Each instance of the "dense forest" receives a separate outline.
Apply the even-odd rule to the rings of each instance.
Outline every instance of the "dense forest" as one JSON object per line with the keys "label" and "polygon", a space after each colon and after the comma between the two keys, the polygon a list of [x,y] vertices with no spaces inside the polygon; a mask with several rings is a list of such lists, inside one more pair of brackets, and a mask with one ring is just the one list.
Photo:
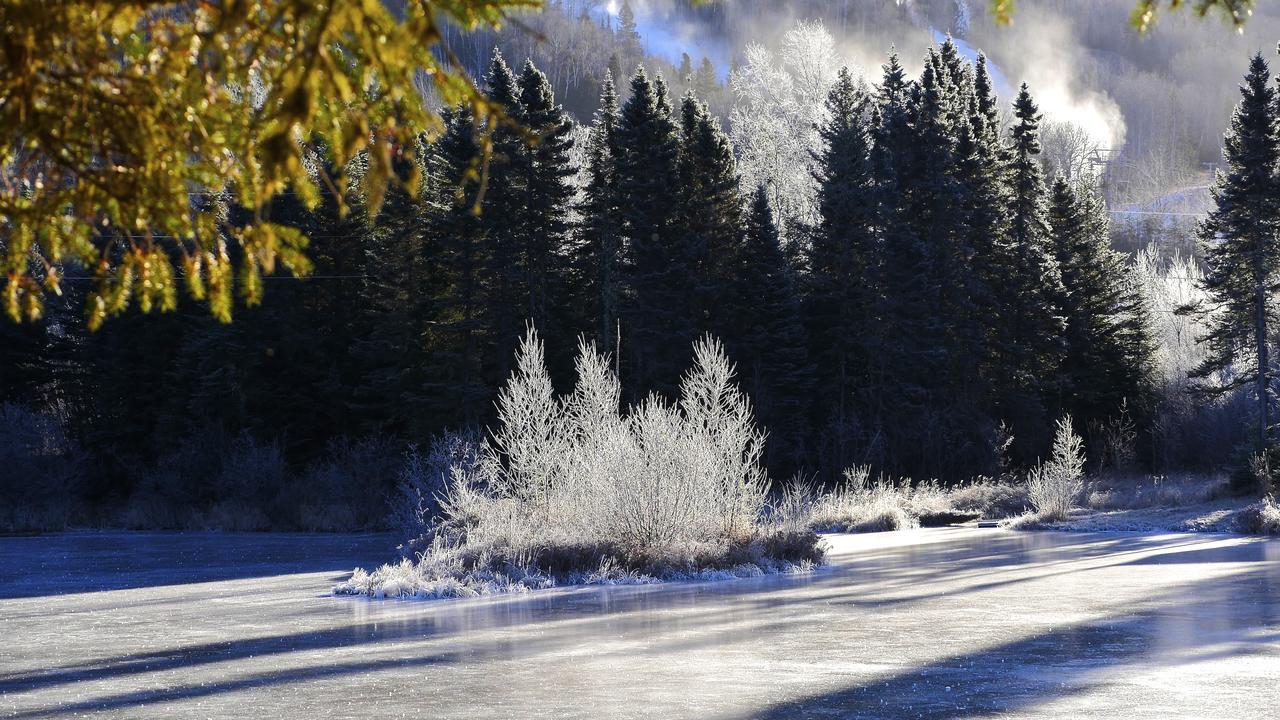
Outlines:
{"label": "dense forest", "polygon": [[[986,58],[947,38],[906,61],[891,53],[871,80],[837,65],[832,36],[821,23],[797,23],[776,50],[750,50],[726,80],[712,61],[671,64],[647,55],[629,4],[616,16],[554,4],[540,24],[577,23],[578,66],[547,58],[557,36],[465,36],[484,91],[511,119],[490,132],[462,110],[445,108],[445,130],[422,148],[420,193],[393,189],[374,217],[357,205],[344,215],[330,188],[315,212],[288,195],[271,206],[271,220],[305,230],[315,268],[311,277],[270,276],[262,305],[240,309],[228,325],[193,304],[163,315],[129,314],[90,334],[82,319],[86,273],[67,272],[67,292],[38,324],[0,325],[4,446],[0,452],[30,518],[9,525],[40,524],[40,512],[134,525],[341,528],[379,525],[406,452],[448,429],[483,429],[494,422],[494,402],[528,326],[546,341],[548,367],[557,386],[569,387],[579,337],[612,355],[628,403],[675,394],[695,340],[707,333],[721,340],[768,436],[765,459],[772,476],[834,480],[854,465],[891,476],[952,481],[1029,466],[1048,453],[1056,419],[1070,415],[1096,465],[1118,468],[1204,468],[1232,460],[1243,435],[1243,393],[1191,402],[1188,376],[1206,366],[1196,320],[1177,310],[1203,297],[1197,262],[1156,252],[1130,257],[1114,249],[1103,176],[1045,160],[1043,115],[1028,84],[1000,98]],[[1219,352],[1210,379],[1231,374],[1230,353]],[[692,10],[715,22],[717,7]]]}

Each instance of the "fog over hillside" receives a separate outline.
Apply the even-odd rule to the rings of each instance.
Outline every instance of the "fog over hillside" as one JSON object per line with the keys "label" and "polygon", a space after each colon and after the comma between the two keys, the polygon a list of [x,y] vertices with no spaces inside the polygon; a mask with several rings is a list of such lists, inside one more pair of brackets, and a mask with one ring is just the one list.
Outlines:
{"label": "fog over hillside", "polygon": [[[1255,50],[1270,54],[1280,33],[1280,9],[1263,4],[1241,34],[1215,19],[1199,20],[1190,13],[1166,13],[1150,33],[1140,37],[1128,23],[1130,0],[1021,0],[1013,26],[995,26],[984,3],[965,0],[799,0],[785,3],[768,0],[733,0],[695,7],[685,0],[633,0],[631,4],[646,53],[678,66],[683,52],[696,64],[704,55],[714,63],[723,82],[729,66],[742,62],[746,46],[754,42],[775,48],[784,32],[800,20],[821,20],[835,37],[841,61],[866,78],[875,79],[888,51],[896,49],[908,71],[917,74],[926,48],[951,34],[967,52],[984,52],[993,66],[997,91],[1007,101],[1020,83],[1027,81],[1050,122],[1069,122],[1082,128],[1097,146],[1115,151],[1113,189],[1123,201],[1143,201],[1199,182],[1207,164],[1218,161],[1221,135],[1238,97],[1236,75]],[[617,16],[620,0],[560,4],[583,6],[594,17]]]}

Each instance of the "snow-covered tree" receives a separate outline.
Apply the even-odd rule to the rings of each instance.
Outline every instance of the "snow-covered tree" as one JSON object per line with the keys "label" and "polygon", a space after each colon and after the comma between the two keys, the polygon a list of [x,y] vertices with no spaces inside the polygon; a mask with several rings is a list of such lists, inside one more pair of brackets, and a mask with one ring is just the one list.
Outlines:
{"label": "snow-covered tree", "polygon": [[780,51],[776,54],[759,44],[748,45],[743,65],[730,76],[730,86],[736,101],[731,112],[730,134],[738,155],[739,170],[745,187],[763,186],[767,189],[786,242],[796,240],[798,228],[813,225],[817,220],[817,187],[811,171],[813,149],[819,146],[818,128],[826,123],[825,99],[840,67],[834,39],[820,21],[799,23],[784,34]]}

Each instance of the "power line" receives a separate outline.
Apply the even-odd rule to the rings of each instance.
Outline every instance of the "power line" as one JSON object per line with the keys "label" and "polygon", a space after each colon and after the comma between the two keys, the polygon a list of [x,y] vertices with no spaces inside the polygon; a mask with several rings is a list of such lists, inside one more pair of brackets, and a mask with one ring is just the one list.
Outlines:
{"label": "power line", "polygon": [[1113,214],[1136,215],[1172,216],[1191,217],[1206,217],[1208,213],[1175,212],[1171,211],[1152,211],[1112,209],[1108,211]]}

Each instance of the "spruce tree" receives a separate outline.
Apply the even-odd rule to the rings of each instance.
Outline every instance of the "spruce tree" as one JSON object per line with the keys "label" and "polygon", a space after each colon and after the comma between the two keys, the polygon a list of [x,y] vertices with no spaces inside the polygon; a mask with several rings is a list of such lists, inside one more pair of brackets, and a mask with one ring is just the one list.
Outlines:
{"label": "spruce tree", "polygon": [[438,260],[439,248],[427,228],[425,191],[412,194],[395,183],[389,188],[379,215],[369,231],[365,249],[365,276],[360,282],[361,331],[351,350],[358,367],[358,384],[351,410],[364,427],[397,437],[421,436],[434,431],[437,418],[431,418],[424,390],[431,361],[422,331],[434,320],[432,301],[444,292],[443,275],[431,264]]}
{"label": "spruce tree", "polygon": [[681,104],[681,132],[678,164],[680,209],[679,230],[683,233],[682,250],[695,265],[695,306],[689,309],[697,323],[695,330],[712,332],[724,341],[731,355],[737,350],[734,336],[747,321],[747,306],[734,301],[735,273],[742,233],[741,201],[732,147],[705,105],[690,93],[685,95]]}
{"label": "spruce tree", "polygon": [[550,343],[553,368],[559,361],[568,361],[572,342],[568,278],[565,273],[570,254],[570,226],[568,211],[574,195],[571,179],[575,173],[569,157],[573,146],[571,121],[556,101],[548,79],[530,61],[526,61],[518,81],[522,114],[519,119],[530,136],[529,145],[520,152],[518,165],[523,196],[519,229],[522,234],[519,278],[525,316]]}
{"label": "spruce tree", "polygon": [[618,11],[617,21],[618,25],[615,34],[616,41],[625,60],[634,62],[643,57],[643,47],[637,25],[633,8],[628,0],[623,0]]}
{"label": "spruce tree", "polygon": [[740,377],[754,402],[762,425],[769,430],[767,457],[770,467],[781,473],[796,472],[806,464],[806,447],[809,434],[807,415],[814,386],[814,378],[807,351],[807,337],[801,317],[802,313],[793,270],[783,251],[765,189],[759,186],[753,195],[747,218],[735,293],[741,302],[748,301],[753,314],[735,339],[738,348],[733,356],[738,362]]}
{"label": "spruce tree", "polygon": [[519,126],[525,114],[516,78],[500,53],[495,48],[485,81],[486,96],[506,115],[490,132],[488,140],[492,143],[487,161],[483,164],[481,194],[477,195],[480,222],[488,245],[482,287],[488,320],[487,343],[482,352],[486,364],[485,375],[490,386],[501,383],[510,373],[516,347],[528,317],[528,293],[523,290],[527,280],[522,267],[527,239],[527,196],[522,169],[527,153],[528,140],[525,130]]}
{"label": "spruce tree", "polygon": [[1027,87],[1024,83],[1014,104],[1016,122],[1013,126],[1008,173],[1010,209],[1009,230],[1010,251],[1009,265],[1000,269],[1005,280],[1002,284],[1001,317],[1006,326],[1009,356],[1003,360],[1001,375],[1009,380],[1000,397],[1002,416],[1011,422],[1015,436],[1020,439],[1021,460],[1030,461],[1040,454],[1049,437],[1051,419],[1048,404],[1058,394],[1054,382],[1063,349],[1061,336],[1065,326],[1054,300],[1064,293],[1060,273],[1049,246],[1045,187],[1040,160],[1039,124],[1041,117]]}
{"label": "spruce tree", "polygon": [[1001,141],[998,106],[984,56],[979,53],[973,71],[972,91],[966,100],[966,126],[961,126],[958,150],[960,179],[967,197],[964,208],[967,243],[973,254],[970,264],[972,272],[971,285],[976,312],[982,320],[981,339],[983,346],[983,376],[999,384],[1006,373],[1001,360],[1012,355],[1007,323],[1003,322],[1000,289],[1006,282],[1005,272],[1013,266],[1009,227],[1012,207],[1007,180],[1008,150]]}
{"label": "spruce tree", "polygon": [[1065,320],[1065,350],[1059,371],[1060,410],[1087,426],[1119,418],[1122,413],[1140,414],[1146,409],[1150,395],[1154,350],[1150,339],[1147,308],[1123,255],[1110,248],[1107,214],[1101,199],[1095,192],[1080,198],[1065,179],[1058,178],[1052,186],[1049,214],[1054,255],[1061,272],[1064,290],[1058,305]]}
{"label": "spruce tree", "polygon": [[577,248],[574,266],[576,273],[577,303],[582,313],[578,325],[586,331],[594,334],[603,349],[610,352],[615,351],[622,298],[623,247],[620,199],[617,174],[619,107],[612,74],[606,73],[602,86],[600,101],[589,136],[586,154],[587,176],[582,213],[581,242]]}
{"label": "spruce tree", "polygon": [[[871,165],[871,143],[869,130],[870,100],[857,86],[847,68],[842,68],[827,99],[828,121],[819,133],[824,145],[815,154],[820,221],[807,248],[806,314],[819,387],[825,388],[817,410],[823,422],[838,428],[847,426],[855,411],[855,395],[872,383],[872,364],[881,332],[875,313],[880,289],[876,229],[878,224],[875,180]],[[849,459],[839,458],[837,465]]]}
{"label": "spruce tree", "polygon": [[445,290],[433,303],[432,315],[437,319],[424,332],[433,358],[425,389],[434,415],[454,418],[466,425],[477,425],[490,409],[493,387],[487,383],[483,365],[487,345],[491,340],[490,303],[486,303],[486,269],[492,265],[487,229],[481,215],[475,212],[479,191],[479,167],[480,149],[476,124],[466,108],[450,108],[442,113],[446,128],[432,146],[428,166],[432,180],[428,189],[428,225],[426,229],[440,244],[437,271],[445,277]]}
{"label": "spruce tree", "polygon": [[644,396],[652,389],[673,396],[697,330],[690,312],[694,305],[694,265],[696,258],[678,224],[681,202],[676,191],[679,187],[678,136],[661,77],[652,82],[640,67],[631,80],[631,95],[622,109],[616,135],[616,167],[622,235],[627,259],[626,276],[627,299],[623,314],[623,353],[630,361],[632,391]]}
{"label": "spruce tree", "polygon": [[[960,177],[960,132],[967,124],[954,110],[961,101],[961,89],[953,86],[942,55],[932,50],[915,92],[911,116],[912,144],[900,168],[909,182],[906,189],[905,214],[898,223],[902,236],[885,240],[900,251],[890,257],[891,278],[888,284],[897,332],[890,344],[888,383],[898,401],[896,426],[902,429],[894,451],[898,457],[915,462],[914,473],[938,474],[958,465],[968,467],[984,463],[981,403],[985,393],[979,379],[981,338],[969,264],[973,256],[964,219],[970,201]],[[959,457],[961,448],[971,449],[972,456]]]}
{"label": "spruce tree", "polygon": [[1209,354],[1193,375],[1201,379],[1200,389],[1218,395],[1252,385],[1256,396],[1257,429],[1256,440],[1259,450],[1269,447],[1271,436],[1271,379],[1274,373],[1270,342],[1278,314],[1271,293],[1280,277],[1280,200],[1276,176],[1280,154],[1280,141],[1277,137],[1277,95],[1270,83],[1269,67],[1260,53],[1252,58],[1224,144],[1225,171],[1220,172],[1212,191],[1216,206],[1200,228],[1201,241],[1208,270],[1201,285],[1211,298],[1213,311],[1202,311],[1210,329],[1206,338]]}

